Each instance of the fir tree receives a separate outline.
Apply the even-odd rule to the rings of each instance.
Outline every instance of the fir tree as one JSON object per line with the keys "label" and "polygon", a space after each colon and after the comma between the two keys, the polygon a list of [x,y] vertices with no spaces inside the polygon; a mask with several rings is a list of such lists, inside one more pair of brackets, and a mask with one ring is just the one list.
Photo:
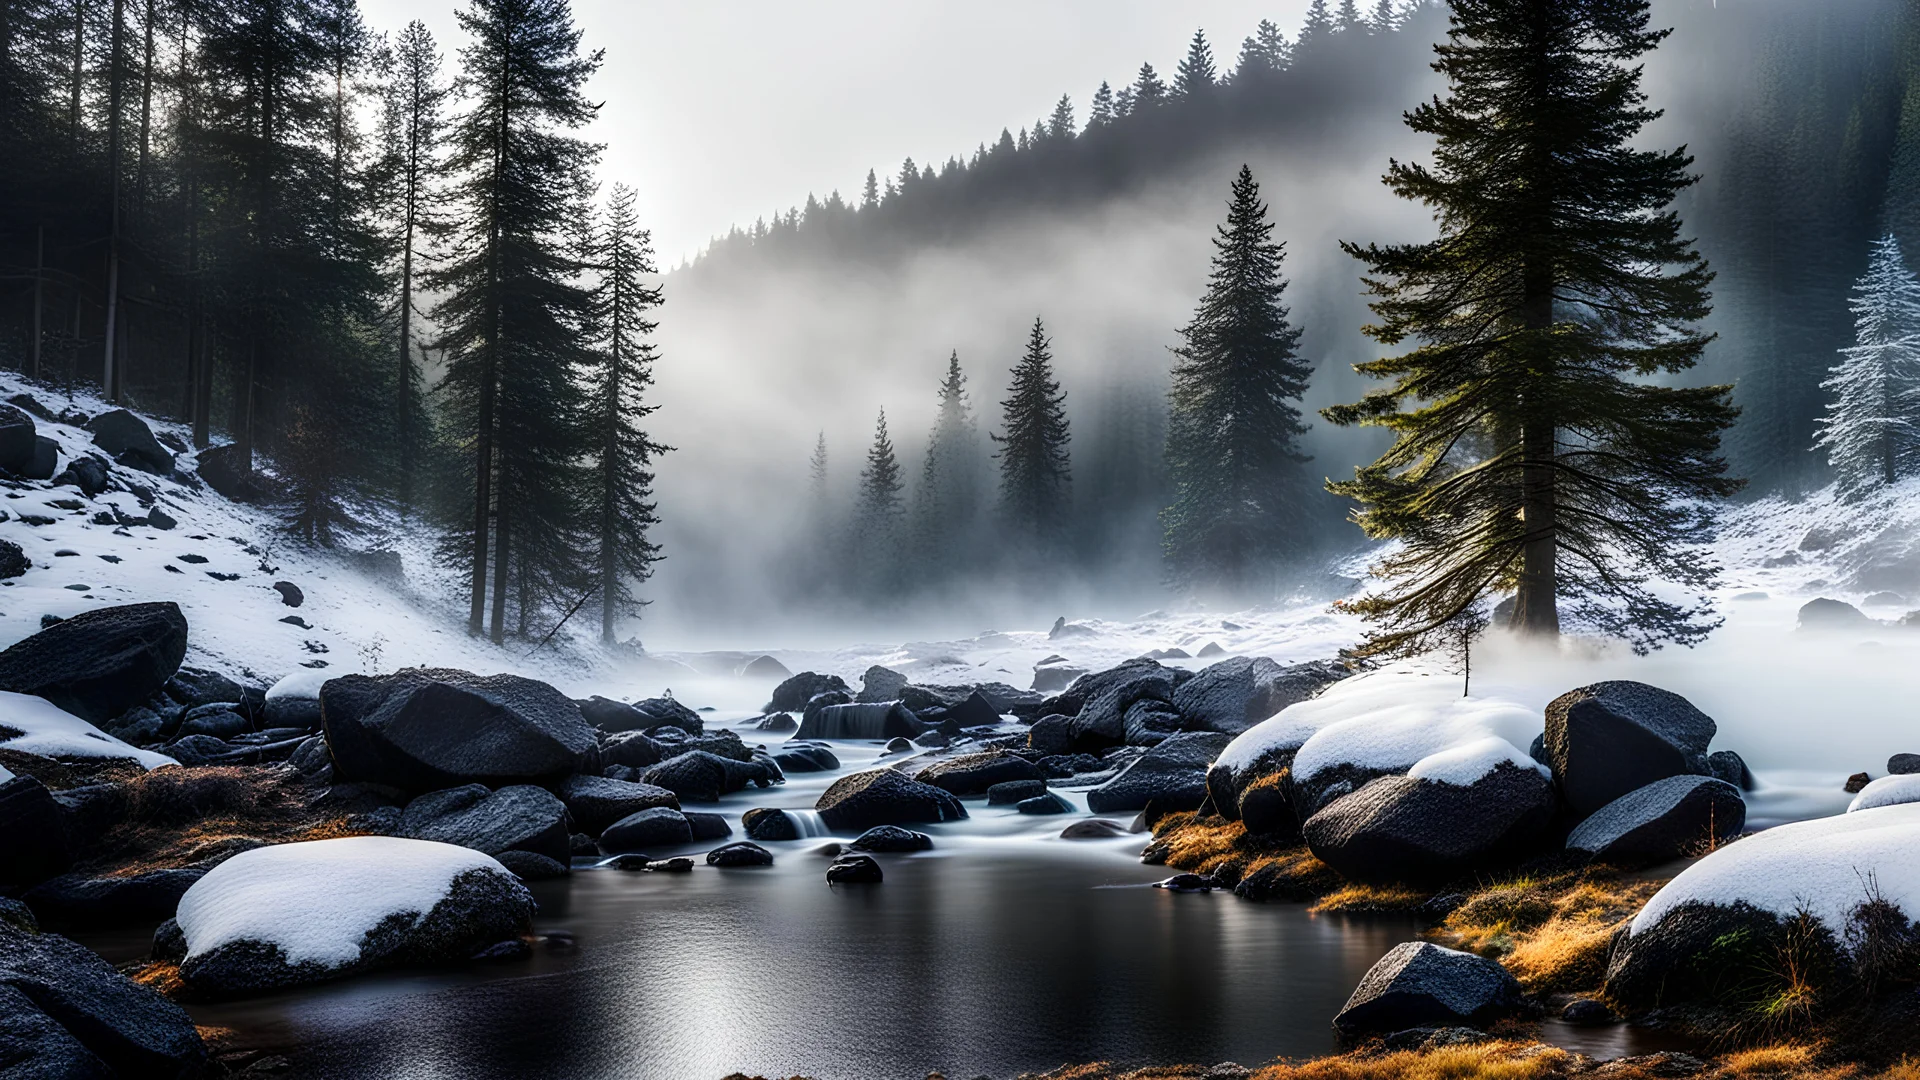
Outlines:
{"label": "fir tree", "polygon": [[1233,76],[1238,81],[1266,77],[1283,69],[1289,60],[1289,47],[1284,35],[1275,23],[1262,19],[1254,35],[1244,39]]}
{"label": "fir tree", "polygon": [[818,434],[815,446],[809,461],[809,493],[816,505],[825,505],[829,494],[829,459],[827,445],[823,430]]}
{"label": "fir tree", "polygon": [[870,168],[863,185],[861,200],[859,210],[866,211],[877,208],[880,201],[879,190],[875,171]]}
{"label": "fir tree", "polygon": [[1324,410],[1335,423],[1386,426],[1397,440],[1382,457],[1331,489],[1361,503],[1355,518],[1370,536],[1404,542],[1376,568],[1390,588],[1349,605],[1376,623],[1368,652],[1419,647],[1489,591],[1518,590],[1511,626],[1534,636],[1559,634],[1563,602],[1577,623],[1629,639],[1636,649],[1698,642],[1713,626],[1706,602],[1676,602],[1653,595],[1645,583],[1655,577],[1699,594],[1718,573],[1702,550],[1713,520],[1702,500],[1738,490],[1718,455],[1719,435],[1736,417],[1726,388],[1655,385],[1644,377],[1684,372],[1710,340],[1693,325],[1708,314],[1711,273],[1667,205],[1692,182],[1686,152],[1633,149],[1633,137],[1659,113],[1646,106],[1634,60],[1665,38],[1648,27],[1647,0],[1572,5],[1551,0],[1456,0],[1436,67],[1450,81],[1451,93],[1409,112],[1409,127],[1438,138],[1434,167],[1394,162],[1385,181],[1397,195],[1435,207],[1442,235],[1430,243],[1344,248],[1369,265],[1375,339],[1390,347],[1415,339],[1411,352],[1358,365],[1363,373],[1395,381],[1356,404]]}
{"label": "fir tree", "polygon": [[965,379],[955,350],[950,356],[946,373],[939,387],[936,418],[930,435],[914,506],[914,547],[921,563],[930,568],[953,572],[966,552],[967,540],[977,520],[982,486],[978,468],[980,457],[977,432],[968,401]]}
{"label": "fir tree", "polygon": [[470,40],[460,56],[471,105],[453,127],[451,160],[462,219],[448,259],[427,281],[445,295],[435,311],[449,356],[445,383],[454,431],[470,460],[469,524],[452,535],[470,577],[469,631],[481,633],[492,574],[491,637],[503,640],[510,593],[544,600],[588,574],[579,557],[580,514],[573,502],[581,396],[572,372],[592,361],[577,329],[590,300],[573,280],[578,267],[564,240],[579,181],[598,149],[563,133],[587,123],[595,109],[580,90],[600,62],[600,53],[583,56],[566,0],[473,0],[458,16]]}
{"label": "fir tree", "polygon": [[1089,129],[1106,126],[1115,120],[1115,107],[1113,91],[1107,82],[1103,81],[1093,95],[1091,99],[1088,125]]}
{"label": "fir tree", "polygon": [[1341,31],[1364,30],[1367,24],[1361,14],[1356,0],[1341,0],[1336,17],[1336,28]]}
{"label": "fir tree", "polygon": [[1216,88],[1217,74],[1211,50],[1203,31],[1197,29],[1190,41],[1187,53],[1177,66],[1173,90],[1179,96],[1190,99],[1197,99],[1203,97]]}
{"label": "fir tree", "polygon": [[648,280],[655,276],[649,234],[638,226],[632,188],[613,186],[597,251],[599,275],[593,312],[602,336],[588,372],[584,424],[596,446],[589,487],[595,510],[595,558],[601,609],[601,639],[608,644],[615,642],[615,622],[621,615],[636,615],[643,604],[632,589],[649,578],[661,551],[649,538],[648,529],[658,523],[651,495],[653,458],[669,449],[651,440],[638,424],[658,408],[644,400],[656,355],[649,337],[658,326],[649,313],[663,301],[660,287]]}
{"label": "fir tree", "polygon": [[1851,306],[1856,326],[1856,344],[1840,351],[1845,358],[1822,385],[1832,396],[1814,445],[1825,450],[1843,496],[1857,497],[1882,484],[1891,484],[1913,471],[1920,442],[1913,415],[1920,410],[1920,279],[1906,266],[1897,239],[1889,233],[1874,244],[1868,270],[1857,282]]}
{"label": "fir tree", "polygon": [[1175,353],[1167,450],[1175,501],[1162,513],[1168,574],[1175,586],[1246,589],[1276,560],[1301,549],[1306,538],[1308,485],[1297,440],[1305,432],[1299,404],[1313,370],[1297,353],[1300,331],[1291,325],[1282,302],[1284,245],[1272,241],[1273,228],[1251,171],[1244,164],[1233,184],[1226,223],[1218,228],[1208,288]]}
{"label": "fir tree", "polygon": [[902,471],[889,434],[884,409],[878,415],[875,431],[859,481],[850,565],[859,578],[855,588],[871,597],[892,593],[896,587],[903,514],[902,493],[904,486]]}
{"label": "fir tree", "polygon": [[1076,125],[1073,106],[1069,95],[1063,94],[1056,104],[1045,126],[1046,134],[1055,140],[1070,139],[1076,134]]}
{"label": "fir tree", "polygon": [[1161,104],[1167,98],[1167,87],[1157,74],[1150,63],[1143,63],[1132,87],[1132,111],[1149,110]]}
{"label": "fir tree", "polygon": [[1050,346],[1041,318],[1036,317],[1025,353],[1013,368],[1008,397],[1002,400],[1002,434],[991,435],[999,447],[1001,507],[1009,528],[1044,554],[1057,547],[1065,530],[1070,495],[1069,429],[1064,406],[1066,396],[1053,376]]}
{"label": "fir tree", "polygon": [[1328,9],[1327,0],[1311,0],[1298,40],[1298,48],[1308,49],[1323,43],[1330,37],[1335,28],[1335,23]]}
{"label": "fir tree", "polygon": [[1370,30],[1376,34],[1383,34],[1395,31],[1399,27],[1400,17],[1394,0],[1377,0],[1368,21]]}

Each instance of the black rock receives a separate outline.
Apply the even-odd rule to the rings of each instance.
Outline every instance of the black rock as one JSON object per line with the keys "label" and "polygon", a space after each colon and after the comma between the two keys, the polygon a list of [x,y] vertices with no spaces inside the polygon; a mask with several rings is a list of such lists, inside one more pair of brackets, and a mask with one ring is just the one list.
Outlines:
{"label": "black rock", "polygon": [[848,850],[885,853],[903,853],[932,849],[933,840],[926,834],[890,825],[883,825],[866,830],[848,844]]}
{"label": "black rock", "polygon": [[957,797],[944,789],[910,779],[896,771],[882,768],[841,777],[828,787],[816,803],[816,809],[829,829],[842,833],[868,829],[876,825],[934,823],[965,818],[968,814]]}
{"label": "black rock", "polygon": [[796,737],[802,739],[874,740],[878,739],[911,738],[920,734],[926,728],[909,708],[897,700],[892,702],[835,704],[809,708],[804,713]]}
{"label": "black rock", "polygon": [[1540,837],[1553,818],[1554,796],[1551,782],[1536,769],[1503,762],[1470,785],[1461,785],[1405,776],[1382,776],[1333,801],[1303,822],[1301,833],[1313,854],[1350,880],[1373,882],[1414,881],[1446,877],[1477,869],[1527,848]]}
{"label": "black rock", "polygon": [[1076,808],[1069,802],[1057,793],[1048,792],[1041,795],[1022,800],[1015,805],[1017,812],[1027,815],[1049,815],[1074,812]]}
{"label": "black rock", "polygon": [[1062,831],[1061,838],[1071,840],[1108,839],[1130,835],[1129,829],[1108,819],[1090,818],[1075,822]]}
{"label": "black rock", "polygon": [[675,857],[667,859],[649,861],[645,867],[646,871],[656,873],[690,873],[694,868],[694,860],[688,857]]}
{"label": "black rock", "polygon": [[0,885],[30,885],[63,873],[71,864],[74,857],[69,845],[65,811],[39,779],[28,776],[16,776],[0,784]]}
{"label": "black rock", "polygon": [[548,791],[529,785],[514,785],[491,791],[477,784],[423,794],[407,804],[395,835],[464,846],[496,856],[508,850],[526,850],[564,863],[570,856],[570,832],[565,805]]}
{"label": "black rock", "polygon": [[10,404],[0,404],[0,469],[23,476],[31,465],[38,436],[33,417],[23,410]]}
{"label": "black rock", "polygon": [[304,593],[298,586],[293,583],[285,581],[277,581],[271,587],[281,595],[284,606],[296,608],[302,606],[304,599]]}
{"label": "black rock", "polygon": [[93,442],[109,455],[127,465],[163,475],[170,473],[174,466],[174,455],[159,443],[146,423],[125,409],[114,409],[91,419],[85,426],[93,435]]}
{"label": "black rock", "polygon": [[0,918],[0,1069],[10,1080],[144,1078],[188,1080],[208,1074],[208,1053],[190,1016],[177,1005],[123,975],[91,950],[53,933],[37,933]]}
{"label": "black rock", "polygon": [[1687,901],[1664,912],[1654,924],[1615,935],[1602,988],[1604,997],[1632,1015],[1663,1005],[1680,1004],[1717,997],[1739,981],[1775,977],[1779,956],[1788,955],[1836,968],[1831,977],[1843,979],[1849,975],[1846,953],[1828,935],[1795,930],[1787,920],[1743,902],[1724,906]]}
{"label": "black rock", "polygon": [[11,579],[21,576],[31,568],[31,563],[20,546],[12,541],[0,540],[0,579]]}
{"label": "black rock", "polygon": [[1567,1004],[1562,1010],[1561,1019],[1568,1023],[1580,1026],[1594,1026],[1610,1024],[1618,1019],[1604,1003],[1591,998],[1577,998]]}
{"label": "black rock", "polygon": [[827,870],[826,879],[829,884],[878,884],[883,880],[882,870],[877,862],[868,855],[851,855],[838,858]]}
{"label": "black rock", "polygon": [[788,733],[797,731],[799,724],[790,713],[772,713],[759,719],[754,725],[755,730],[764,731],[772,733]]}
{"label": "black rock", "polygon": [[895,738],[888,741],[883,749],[883,756],[912,753],[917,749],[910,739],[902,738]]}
{"label": "black rock", "polygon": [[1063,663],[1043,664],[1035,667],[1031,686],[1032,690],[1043,693],[1052,693],[1064,690],[1071,686],[1073,682],[1089,672],[1085,669]]}
{"label": "black rock", "polygon": [[948,711],[948,719],[963,728],[997,725],[1002,722],[1000,711],[980,690],[976,689]]}
{"label": "black rock", "polygon": [[1742,757],[1736,752],[1731,750],[1713,751],[1707,755],[1707,763],[1712,775],[1744,791],[1753,791],[1757,785],[1755,778]]}
{"label": "black rock", "polygon": [[[1096,751],[1116,745],[1155,742],[1180,728],[1179,710],[1171,704],[1177,685],[1176,669],[1165,668],[1150,659],[1128,661],[1119,667],[1078,680],[1060,700],[1093,690],[1071,721],[1072,750]],[[1157,702],[1161,708],[1134,709],[1141,702]]]}
{"label": "black rock", "polygon": [[607,827],[600,835],[598,845],[607,854],[637,853],[653,848],[690,844],[693,839],[690,823],[680,811],[664,807],[655,807],[634,813]]}
{"label": "black rock", "polygon": [[771,757],[783,772],[803,773],[808,772],[831,771],[840,768],[840,762],[828,747],[821,745],[813,745],[789,741],[781,746]]}
{"label": "black rock", "polygon": [[693,840],[698,841],[706,841],[726,839],[733,833],[723,814],[709,812],[683,811],[689,823]]}
{"label": "black rock", "polygon": [[784,781],[784,776],[771,758],[759,757],[744,762],[722,757],[709,751],[697,750],[679,754],[648,768],[641,776],[642,782],[671,790],[684,802],[711,802],[751,784],[764,788]]}
{"label": "black rock", "polygon": [[1874,621],[1852,605],[1844,602],[1822,597],[1811,601],[1801,607],[1798,613],[1798,629],[1809,631],[1838,631],[1868,629],[1874,625]]}
{"label": "black rock", "polygon": [[217,703],[191,708],[184,714],[178,731],[183,735],[204,734],[227,740],[252,730],[253,725],[246,716],[234,710],[231,705]]}
{"label": "black rock", "polygon": [[993,750],[940,760],[919,771],[915,777],[918,782],[935,786],[962,797],[984,795],[992,786],[1015,781],[1045,781],[1045,774],[1037,765],[1006,750]]}
{"label": "black rock", "polygon": [[909,682],[907,676],[875,664],[862,675],[862,687],[855,700],[861,703],[883,703],[899,699],[901,691]]}
{"label": "black rock", "polygon": [[783,810],[765,807],[757,807],[746,810],[742,819],[744,832],[749,839],[772,842],[797,840],[801,838],[801,831],[792,817]]}
{"label": "black rock", "polygon": [[1012,805],[1047,793],[1047,783],[1045,779],[1028,779],[1003,782],[990,786],[986,791],[988,805]]}
{"label": "black rock", "polygon": [[1544,747],[1564,801],[1576,817],[1583,817],[1623,795],[1670,776],[1711,774],[1705,755],[1716,730],[1715,722],[1679,695],[1643,683],[1612,680],[1577,689],[1555,698],[1546,708]]}
{"label": "black rock", "polygon": [[1202,893],[1211,891],[1219,885],[1212,877],[1193,873],[1181,873],[1154,883],[1153,887],[1176,892],[1191,893]]}
{"label": "black rock", "polygon": [[1906,775],[1920,773],[1920,754],[1904,753],[1896,753],[1889,758],[1887,765],[1887,772],[1891,775]]}
{"label": "black rock", "polygon": [[432,790],[473,782],[494,785],[554,781],[581,771],[598,745],[595,735],[573,702],[545,683],[512,675],[481,676],[445,669],[411,669],[384,676],[347,675],[328,680],[319,692],[323,722],[338,774],[342,779],[380,783],[408,790]]}
{"label": "black rock", "polygon": [[636,812],[655,807],[679,808],[678,796],[667,789],[653,785],[586,775],[575,775],[562,782],[555,791],[570,812],[574,826],[594,836],[611,824]]}
{"label": "black rock", "polygon": [[1843,790],[1848,794],[1857,794],[1861,791],[1871,782],[1872,777],[1864,771],[1849,775],[1843,786]]}
{"label": "black rock", "polygon": [[196,456],[196,472],[214,491],[231,500],[244,503],[260,501],[270,494],[267,484],[259,474],[244,465],[235,443],[200,450]]}
{"label": "black rock", "polygon": [[747,841],[738,841],[710,851],[705,858],[709,865],[719,867],[748,867],[773,865],[774,857],[772,853],[757,844]]}
{"label": "black rock", "polygon": [[187,645],[188,624],[176,603],[159,602],[90,609],[48,627],[0,652],[0,689],[43,697],[61,708],[95,724],[104,724],[153,696],[178,670]]}
{"label": "black rock", "polygon": [[239,704],[246,695],[237,682],[217,672],[181,666],[165,685],[164,690],[169,698],[189,708],[217,704]]}
{"label": "black rock", "polygon": [[43,924],[54,926],[83,924],[93,926],[148,922],[171,917],[181,896],[208,871],[203,867],[155,870],[128,876],[96,877],[70,873],[44,882],[27,892],[22,898]]}
{"label": "black rock", "polygon": [[1096,813],[1116,813],[1143,809],[1151,799],[1167,809],[1196,809],[1207,796],[1206,770],[1232,740],[1230,735],[1207,731],[1195,731],[1175,735],[1161,742],[1129,765],[1111,780],[1090,790],[1088,794],[1088,808]]}
{"label": "black rock", "polygon": [[1266,658],[1235,657],[1215,663],[1183,683],[1172,697],[1186,729],[1237,735],[1289,706],[1311,698],[1328,685],[1346,677],[1350,672],[1335,661],[1323,661],[1284,666]]}
{"label": "black rock", "polygon": [[815,695],[832,690],[851,695],[847,684],[838,676],[804,672],[783,681],[776,688],[763,712],[800,712]]}
{"label": "black rock", "polygon": [[1393,948],[1367,972],[1333,1023],[1345,1036],[1398,1031],[1423,1026],[1484,1025],[1517,1013],[1524,1005],[1523,992],[1514,977],[1496,962],[1472,954],[1444,948],[1425,942],[1407,942]]}
{"label": "black rock", "polygon": [[570,862],[563,862],[547,855],[516,849],[498,853],[494,856],[498,862],[517,877],[528,881],[551,880],[567,876],[570,872]]}
{"label": "black rock", "polygon": [[1589,854],[1596,860],[1623,867],[1637,867],[1666,862],[1737,836],[1744,826],[1746,808],[1738,787],[1714,777],[1676,776],[1660,780],[1614,800],[1585,819],[1568,836],[1565,847]]}
{"label": "black rock", "polygon": [[704,729],[703,721],[697,712],[669,696],[644,699],[634,704],[634,708],[647,715],[655,718],[649,730],[664,725],[680,729],[688,734],[697,736],[702,734]]}
{"label": "black rock", "polygon": [[196,767],[214,764],[235,750],[232,745],[212,735],[200,734],[192,734],[179,737],[166,745],[161,751],[186,766]]}

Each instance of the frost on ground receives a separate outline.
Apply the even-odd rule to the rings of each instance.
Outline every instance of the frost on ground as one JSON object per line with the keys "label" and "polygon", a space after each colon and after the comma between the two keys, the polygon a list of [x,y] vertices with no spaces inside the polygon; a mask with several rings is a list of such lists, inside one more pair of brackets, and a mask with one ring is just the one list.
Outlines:
{"label": "frost on ground", "polygon": [[1819,919],[1840,941],[1855,909],[1876,896],[1898,906],[1910,919],[1920,912],[1920,861],[1912,857],[1920,841],[1920,804],[1907,803],[1778,826],[1755,834],[1712,852],[1668,882],[1633,920],[1630,933],[1639,934],[1657,925],[1666,914],[1688,903],[1725,906],[1743,903],[1786,919],[1803,910]]}
{"label": "frost on ground", "polygon": [[329,969],[347,968],[360,960],[362,940],[385,919],[404,912],[424,916],[447,894],[455,878],[468,870],[487,869],[508,873],[493,857],[474,850],[445,843],[388,837],[366,836],[275,845],[242,852],[215,867],[185,892],[175,917],[185,937],[189,960],[233,942],[254,941],[280,946],[289,965],[315,963]]}
{"label": "frost on ground", "polygon": [[70,714],[39,697],[0,690],[0,748],[57,758],[133,759],[148,769],[177,764],[174,759],[161,754],[137,748],[106,734],[88,722]]}

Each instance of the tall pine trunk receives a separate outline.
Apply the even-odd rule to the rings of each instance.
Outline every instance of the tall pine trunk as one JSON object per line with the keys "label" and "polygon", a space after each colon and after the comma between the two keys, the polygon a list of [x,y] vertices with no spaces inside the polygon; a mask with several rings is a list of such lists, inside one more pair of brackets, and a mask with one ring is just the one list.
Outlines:
{"label": "tall pine trunk", "polygon": [[601,469],[602,495],[600,567],[600,586],[602,597],[602,642],[610,646],[615,643],[615,618],[617,606],[617,547],[618,541],[617,477],[614,472],[619,447],[621,353],[620,348],[623,333],[622,316],[627,299],[620,291],[620,282],[616,280],[614,288],[605,416],[607,424]]}
{"label": "tall pine trunk", "polygon": [[121,375],[117,361],[121,230],[122,104],[124,82],[123,45],[124,0],[114,0],[110,30],[109,81],[109,151],[108,155],[110,210],[106,304],[102,370],[102,388],[109,404],[119,404]]}
{"label": "tall pine trunk", "polygon": [[145,7],[144,50],[142,69],[141,106],[134,204],[135,228],[141,228],[144,221],[150,166],[151,128],[155,51],[155,25],[157,14],[157,0],[147,0]]}
{"label": "tall pine trunk", "polygon": [[[489,279],[488,286],[489,324],[485,346],[477,416],[475,514],[469,631],[474,637],[483,633],[487,582],[489,504],[492,500],[493,434],[501,330],[501,235],[499,187],[509,128],[509,73],[504,63],[499,74],[500,115],[493,148],[489,198]],[[495,515],[501,526],[501,549],[505,548],[505,512]]]}
{"label": "tall pine trunk", "polygon": [[1555,360],[1549,338],[1553,324],[1553,276],[1550,268],[1536,263],[1525,271],[1523,315],[1525,329],[1537,344],[1538,369],[1530,373],[1538,398],[1527,402],[1522,434],[1522,517],[1526,529],[1512,628],[1529,636],[1555,637],[1561,632],[1557,607],[1557,527],[1556,478],[1557,422],[1550,399]]}

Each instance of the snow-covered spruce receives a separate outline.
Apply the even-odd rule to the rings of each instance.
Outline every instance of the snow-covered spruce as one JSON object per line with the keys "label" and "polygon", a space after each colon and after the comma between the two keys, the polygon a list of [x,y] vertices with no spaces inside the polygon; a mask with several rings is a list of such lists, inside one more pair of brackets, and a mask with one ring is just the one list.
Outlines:
{"label": "snow-covered spruce", "polygon": [[1867,271],[1855,285],[1851,308],[1855,318],[1855,345],[1841,350],[1843,359],[1820,386],[1832,395],[1814,445],[1825,450],[1843,496],[1856,496],[1874,487],[1893,484],[1920,465],[1920,352],[1920,278],[1907,268],[1896,238],[1890,233],[1874,243]]}
{"label": "snow-covered spruce", "polygon": [[246,851],[220,864],[188,890],[180,902],[176,919],[156,934],[156,958],[179,961],[183,981],[197,993],[238,996],[339,977],[377,967],[463,960],[490,946],[529,933],[535,903],[525,887],[494,858],[473,850],[444,843],[387,837],[355,837],[275,845]]}

